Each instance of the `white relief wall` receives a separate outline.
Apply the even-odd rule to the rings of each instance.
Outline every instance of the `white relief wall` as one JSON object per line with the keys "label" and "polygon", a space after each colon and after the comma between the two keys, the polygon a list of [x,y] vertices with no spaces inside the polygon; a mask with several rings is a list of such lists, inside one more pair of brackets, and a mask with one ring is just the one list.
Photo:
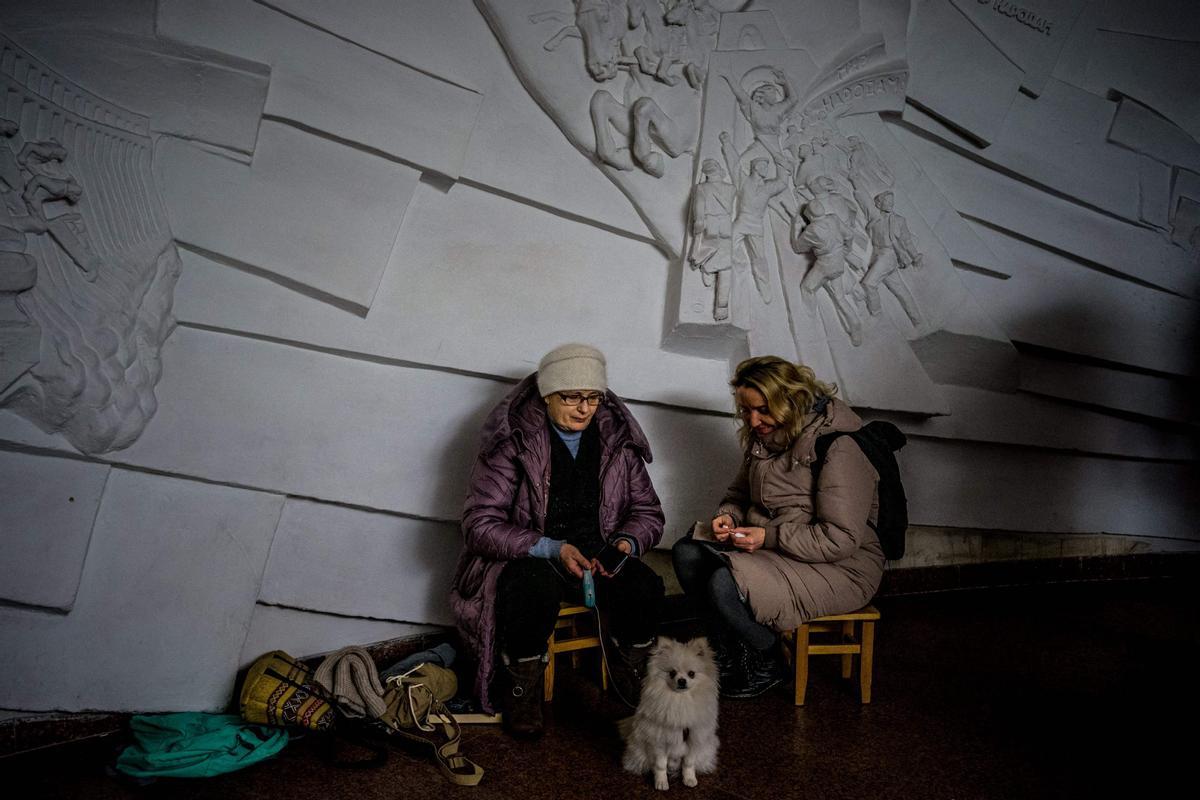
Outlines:
{"label": "white relief wall", "polygon": [[[914,526],[904,567],[991,559],[1198,550],[1194,423],[1200,224],[1200,106],[1179,69],[1200,55],[1200,12],[1173,3],[1065,0],[374,0],[118,0],[0,1],[1,64],[0,219],[0,662],[9,678],[0,707],[31,710],[223,708],[234,669],[276,646],[302,654],[426,631],[449,620],[443,589],[460,547],[456,522],[479,427],[488,409],[556,343],[590,340],[608,353],[612,387],[628,400],[650,438],[669,542],[710,509],[738,459],[726,383],[731,361],[768,351],[809,363],[867,416],[892,419],[911,437],[901,456]],[[174,643],[179,658],[149,659],[111,618],[121,608],[147,639]],[[48,653],[88,652],[99,683],[47,668]]]}

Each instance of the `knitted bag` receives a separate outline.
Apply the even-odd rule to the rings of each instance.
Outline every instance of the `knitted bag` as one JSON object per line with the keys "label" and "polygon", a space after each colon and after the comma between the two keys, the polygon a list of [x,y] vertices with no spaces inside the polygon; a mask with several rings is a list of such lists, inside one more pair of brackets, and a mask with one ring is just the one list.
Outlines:
{"label": "knitted bag", "polygon": [[316,731],[329,730],[334,724],[336,714],[324,691],[313,683],[312,675],[304,664],[282,651],[277,650],[264,654],[253,663],[244,681],[240,695],[240,709],[242,718],[248,722],[281,726],[289,725]]}

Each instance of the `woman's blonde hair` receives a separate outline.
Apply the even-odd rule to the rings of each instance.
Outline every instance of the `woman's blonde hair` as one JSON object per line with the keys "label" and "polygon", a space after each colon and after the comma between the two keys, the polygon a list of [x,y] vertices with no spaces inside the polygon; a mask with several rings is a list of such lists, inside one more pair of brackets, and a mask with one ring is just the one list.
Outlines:
{"label": "woman's blonde hair", "polygon": [[[752,388],[761,393],[765,399],[768,410],[789,442],[794,442],[799,435],[805,417],[818,399],[832,397],[837,393],[837,384],[827,384],[817,380],[811,367],[795,364],[777,356],[760,356],[747,359],[738,364],[729,385],[736,391],[739,387]],[[738,434],[743,446],[748,446],[752,432],[745,417],[741,417]],[[735,412],[741,415],[735,400]]]}

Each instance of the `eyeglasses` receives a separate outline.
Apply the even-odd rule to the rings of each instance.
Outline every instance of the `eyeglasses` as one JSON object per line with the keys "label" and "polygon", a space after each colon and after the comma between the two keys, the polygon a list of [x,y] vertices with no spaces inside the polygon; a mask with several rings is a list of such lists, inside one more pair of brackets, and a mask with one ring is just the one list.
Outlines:
{"label": "eyeglasses", "polygon": [[605,396],[601,393],[581,394],[583,393],[569,393],[557,392],[556,394],[563,403],[572,406],[578,406],[584,403],[590,406],[598,406],[604,403]]}

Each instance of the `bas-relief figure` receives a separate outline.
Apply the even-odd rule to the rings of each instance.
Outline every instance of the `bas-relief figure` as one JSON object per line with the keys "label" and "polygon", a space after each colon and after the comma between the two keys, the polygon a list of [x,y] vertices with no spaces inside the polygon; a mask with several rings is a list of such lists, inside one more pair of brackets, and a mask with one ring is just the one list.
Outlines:
{"label": "bas-relief figure", "polygon": [[47,228],[44,220],[32,214],[22,194],[24,190],[23,173],[11,143],[20,128],[14,121],[0,118],[0,192],[2,203],[0,210],[0,393],[37,362],[40,329],[20,311],[16,301],[17,294],[33,287],[37,279],[37,261],[27,253],[27,235],[45,233]]}
{"label": "bas-relief figure", "polygon": [[862,330],[858,315],[840,285],[846,267],[848,250],[853,238],[853,231],[818,198],[806,204],[803,214],[794,222],[791,240],[795,253],[811,253],[815,258],[800,284],[802,290],[810,294],[824,288],[834,305],[840,322],[855,347],[862,344]]}
{"label": "bas-relief figure", "polygon": [[790,163],[784,157],[779,137],[781,124],[796,106],[798,99],[790,86],[785,71],[773,67],[771,74],[775,81],[761,81],[748,93],[724,71],[720,75],[736,99],[738,108],[749,123],[755,142],[738,156],[738,160],[746,158],[756,146],[765,151],[762,155],[768,155],[780,169],[788,169]]}
{"label": "bas-relief figure", "polygon": [[713,159],[706,159],[701,166],[702,180],[694,186],[690,208],[691,244],[686,257],[691,267],[700,272],[704,286],[714,288],[713,319],[720,322],[730,317],[730,297],[732,285],[732,219],[734,204],[734,186],[726,180],[726,174],[720,163]]}
{"label": "bas-relief figure", "polygon": [[[921,261],[902,218],[892,214],[892,195],[889,191],[885,212],[871,190],[895,183],[890,171],[859,137],[843,136],[833,118],[806,118],[796,112],[798,101],[785,71],[777,66],[756,67],[736,77],[723,70],[716,72],[733,97],[742,123],[749,128],[751,143],[742,151],[732,145],[732,132],[723,129],[717,136],[730,173],[739,179],[733,235],[736,269],[738,255],[743,253],[765,304],[770,302],[770,267],[764,247],[764,225],[769,223],[768,209],[788,228],[793,252],[811,258],[799,285],[809,295],[823,289],[831,300],[839,323],[853,346],[862,345],[864,334],[856,303],[865,303],[872,316],[882,312],[877,288],[882,282],[896,297],[915,328],[922,323],[915,300],[895,270]],[[869,233],[868,220],[884,215],[874,234]],[[790,201],[770,202],[791,187]],[[781,261],[776,267],[786,284],[788,277]],[[773,163],[776,179],[766,180]],[[747,177],[740,166],[749,160]],[[807,304],[806,313],[815,313],[815,306]]]}
{"label": "bas-relief figure", "polygon": [[908,229],[905,219],[894,211],[894,194],[886,190],[875,197],[874,204],[879,212],[867,226],[871,239],[873,252],[870,267],[862,280],[868,309],[873,316],[882,313],[878,288],[881,283],[892,292],[914,326],[919,326],[921,321],[916,302],[911,293],[901,279],[898,270],[910,268],[920,268],[924,255],[917,250],[914,238]]}
{"label": "bas-relief figure", "polygon": [[29,235],[49,234],[63,248],[88,281],[95,280],[98,263],[80,214],[68,211],[48,216],[46,206],[60,200],[73,207],[81,198],[82,188],[64,166],[67,150],[57,141],[26,141],[17,153],[13,143],[20,133],[20,124],[10,119],[0,119],[0,134],[3,138],[0,154],[0,193],[3,198],[0,215],[0,316],[3,321],[3,343],[0,347],[0,392],[7,388],[37,362],[41,331],[36,322],[24,314],[19,299],[21,293],[34,287],[37,282],[37,260],[27,252]]}
{"label": "bas-relief figure", "polygon": [[767,157],[755,157],[750,160],[748,170],[744,174],[728,133],[723,132],[721,138],[722,155],[736,182],[736,208],[732,229],[735,263],[739,260],[748,264],[756,287],[764,303],[771,303],[772,293],[765,246],[764,220],[770,201],[787,189],[788,181],[781,173],[771,177],[778,169]]}
{"label": "bas-relief figure", "polygon": [[[544,42],[546,50],[557,50],[567,38],[582,39],[586,71],[597,84],[605,85],[624,74],[624,81],[616,96],[609,88],[599,88],[592,94],[589,108],[595,140],[595,155],[601,162],[620,171],[641,170],[656,178],[665,174],[664,154],[673,159],[693,149],[698,131],[699,90],[704,77],[708,53],[715,47],[721,8],[732,4],[701,0],[574,0],[573,18],[554,10],[528,15],[534,25],[549,21],[568,24]],[[672,91],[683,84],[687,94]]]}
{"label": "bas-relief figure", "polygon": [[[940,249],[936,266],[908,279],[926,259],[896,206],[913,207],[881,152],[895,153],[879,126],[849,125],[849,136],[838,120],[903,109],[907,85],[907,63],[891,55],[883,34],[859,31],[840,49],[821,44],[820,52],[836,54],[818,65],[806,49],[786,40],[773,15],[801,12],[781,3],[750,12],[737,0],[557,0],[486,0],[476,0],[530,92],[577,147],[587,152],[635,204],[666,251],[678,254],[682,286],[676,330],[695,337],[707,330],[748,334],[753,347],[801,350],[812,346],[815,330],[832,340],[839,327],[846,337],[828,346],[846,358],[865,342],[887,339],[895,344],[865,348],[875,355],[909,348],[909,341],[934,333],[952,314],[937,303],[956,292],[939,290],[935,281],[955,280],[948,258]],[[880,367],[900,371],[878,379],[906,382],[899,359]],[[897,315],[879,293],[884,286],[903,313]],[[794,343],[770,344],[789,329]],[[674,218],[681,222],[681,242],[675,239]],[[807,301],[820,292],[830,304]],[[835,327],[819,321],[835,313]]]}
{"label": "bas-relief figure", "polygon": [[27,141],[17,158],[19,163],[30,175],[21,194],[22,199],[29,213],[39,219],[47,231],[71,258],[89,282],[96,279],[100,259],[95,252],[82,217],[79,213],[62,213],[49,218],[45,211],[46,204],[63,201],[72,206],[78,203],[83,193],[82,187],[66,167],[67,151],[58,141]]}
{"label": "bas-relief figure", "polygon": [[0,37],[3,54],[0,82],[6,87],[7,104],[0,114],[0,267],[0,408],[22,415],[47,432],[63,434],[80,452],[100,453],[128,446],[139,436],[156,409],[154,390],[161,373],[158,350],[173,327],[170,309],[179,263],[150,170],[150,143],[144,120],[95,98],[49,70],[29,54]]}
{"label": "bas-relief figure", "polygon": [[859,200],[864,212],[869,215],[868,206],[872,191],[881,191],[894,185],[894,178],[889,170],[872,148],[856,136],[847,136],[847,143],[849,147],[848,158],[850,180],[856,192],[862,191],[869,201]]}

